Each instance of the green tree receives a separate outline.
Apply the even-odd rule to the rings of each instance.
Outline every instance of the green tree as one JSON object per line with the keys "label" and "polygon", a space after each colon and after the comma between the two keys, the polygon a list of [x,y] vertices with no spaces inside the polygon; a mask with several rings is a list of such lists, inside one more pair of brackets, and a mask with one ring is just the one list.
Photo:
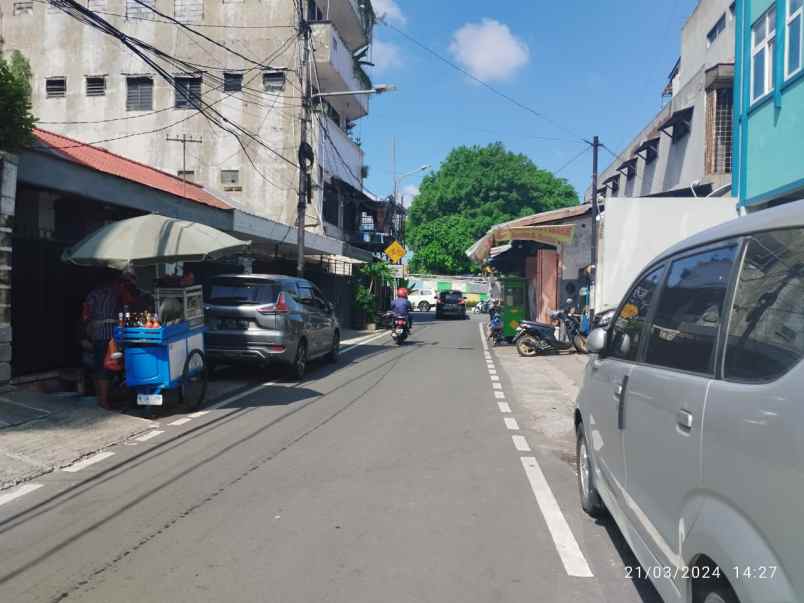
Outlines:
{"label": "green tree", "polygon": [[32,142],[32,130],[35,124],[35,119],[31,112],[31,70],[28,62],[22,54],[15,50],[8,61],[0,56],[0,117],[0,149],[10,151],[16,151]]}
{"label": "green tree", "polygon": [[507,151],[501,142],[483,147],[458,147],[451,152],[438,171],[424,178],[418,195],[411,206],[408,218],[406,240],[415,254],[410,266],[412,271],[452,274],[465,273],[476,269],[464,252],[494,224],[540,212],[578,204],[578,194],[567,181],[539,168],[526,156]]}

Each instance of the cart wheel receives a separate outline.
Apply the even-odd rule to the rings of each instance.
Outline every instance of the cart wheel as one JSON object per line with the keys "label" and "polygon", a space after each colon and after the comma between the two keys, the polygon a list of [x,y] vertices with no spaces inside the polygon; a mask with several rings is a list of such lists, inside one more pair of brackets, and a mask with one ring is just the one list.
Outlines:
{"label": "cart wheel", "polygon": [[196,410],[204,400],[206,395],[208,381],[208,373],[204,353],[195,348],[188,356],[185,362],[181,387],[181,404],[184,410]]}

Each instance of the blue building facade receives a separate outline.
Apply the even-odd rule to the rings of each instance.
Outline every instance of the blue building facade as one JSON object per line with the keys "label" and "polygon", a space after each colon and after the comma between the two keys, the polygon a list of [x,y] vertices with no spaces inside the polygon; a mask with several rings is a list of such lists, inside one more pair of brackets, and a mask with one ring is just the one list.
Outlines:
{"label": "blue building facade", "polygon": [[787,201],[804,198],[804,54],[804,0],[736,0],[736,33],[734,91],[734,111],[733,184],[741,204],[750,209],[757,209]]}

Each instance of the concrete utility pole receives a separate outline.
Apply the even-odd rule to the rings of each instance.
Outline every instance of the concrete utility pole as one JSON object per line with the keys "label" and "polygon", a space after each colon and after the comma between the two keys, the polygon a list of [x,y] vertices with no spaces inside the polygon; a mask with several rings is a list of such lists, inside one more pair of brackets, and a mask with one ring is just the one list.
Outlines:
{"label": "concrete utility pole", "polygon": [[196,143],[200,144],[204,141],[200,138],[194,138],[183,133],[181,137],[167,137],[165,141],[172,142],[177,142],[182,144],[182,178],[186,184],[187,165],[186,164],[186,148],[188,143]]}
{"label": "concrete utility pole", "polygon": [[310,186],[309,167],[313,164],[314,155],[312,147],[307,141],[307,128],[312,112],[312,104],[311,85],[309,71],[311,29],[304,16],[303,2],[298,2],[298,26],[304,45],[303,49],[300,75],[302,82],[302,109],[300,121],[300,142],[298,155],[299,165],[299,179],[297,213],[297,228],[298,232],[297,245],[297,274],[300,278],[304,272],[304,256],[306,213],[306,206],[310,200]]}
{"label": "concrete utility pole", "polygon": [[592,267],[590,285],[590,320],[594,318],[596,295],[597,266],[598,262],[598,228],[599,210],[597,194],[598,182],[598,153],[600,145],[598,136],[594,136],[592,142],[593,157],[592,178],[592,207],[593,211],[592,234],[591,259]]}

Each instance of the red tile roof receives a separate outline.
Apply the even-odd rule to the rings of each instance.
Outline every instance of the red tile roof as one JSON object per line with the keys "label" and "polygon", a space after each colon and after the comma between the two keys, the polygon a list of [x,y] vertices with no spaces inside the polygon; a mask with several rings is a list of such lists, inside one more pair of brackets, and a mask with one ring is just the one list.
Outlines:
{"label": "red tile roof", "polygon": [[154,168],[110,152],[104,149],[47,131],[40,129],[34,129],[34,137],[42,144],[66,160],[152,188],[160,190],[188,200],[221,209],[233,209],[230,205],[196,184],[189,182],[185,183],[182,179]]}

